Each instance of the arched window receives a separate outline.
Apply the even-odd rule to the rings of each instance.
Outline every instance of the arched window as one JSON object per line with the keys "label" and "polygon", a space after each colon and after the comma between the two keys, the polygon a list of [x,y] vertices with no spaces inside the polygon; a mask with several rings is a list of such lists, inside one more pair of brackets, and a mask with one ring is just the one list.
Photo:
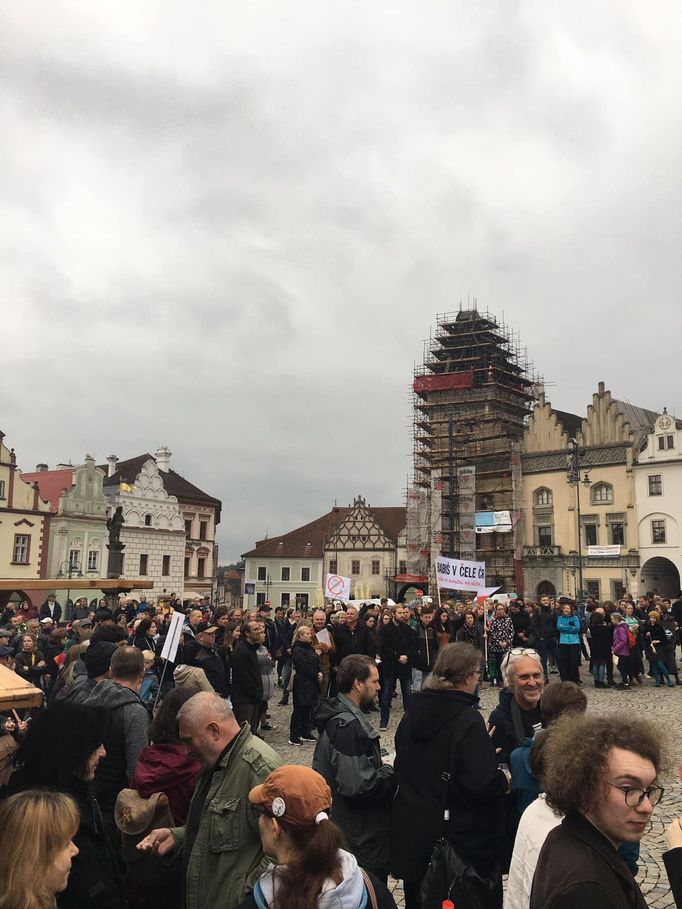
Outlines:
{"label": "arched window", "polygon": [[552,490],[543,487],[534,491],[534,502],[535,506],[551,506],[553,502]]}
{"label": "arched window", "polygon": [[591,503],[596,505],[603,504],[611,504],[613,501],[613,487],[607,483],[598,483],[591,487]]}
{"label": "arched window", "polygon": [[147,526],[152,526],[152,515],[148,513],[144,515],[144,525]]}

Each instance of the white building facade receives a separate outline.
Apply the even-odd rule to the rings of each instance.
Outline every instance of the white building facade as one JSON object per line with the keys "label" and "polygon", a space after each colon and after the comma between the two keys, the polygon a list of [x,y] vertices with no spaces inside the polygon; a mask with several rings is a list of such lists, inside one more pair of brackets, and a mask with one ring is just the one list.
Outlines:
{"label": "white building facade", "polygon": [[675,597],[680,591],[680,579],[682,572],[682,543],[680,531],[682,524],[682,424],[665,412],[657,418],[653,431],[648,435],[646,448],[640,453],[635,469],[636,518],[640,559],[639,592],[651,591],[667,597]]}
{"label": "white building facade", "polygon": [[[155,460],[150,457],[144,461],[130,483],[122,479],[117,483],[104,486],[104,490],[109,498],[112,512],[119,504],[123,509],[124,524],[121,531],[120,541],[125,544],[123,570],[124,577],[152,580],[154,587],[150,590],[132,590],[130,596],[137,597],[144,593],[148,599],[166,599],[172,592],[182,593],[184,584],[185,528],[183,516],[177,498],[167,493]],[[114,470],[111,479],[119,475]]]}

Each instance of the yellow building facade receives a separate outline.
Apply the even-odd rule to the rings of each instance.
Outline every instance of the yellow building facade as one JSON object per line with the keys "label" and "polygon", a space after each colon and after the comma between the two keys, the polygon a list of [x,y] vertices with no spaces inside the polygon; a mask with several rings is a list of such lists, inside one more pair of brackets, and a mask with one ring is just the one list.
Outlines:
{"label": "yellow building facade", "polygon": [[15,452],[4,444],[5,433],[0,432],[0,577],[7,579],[37,579],[44,576],[47,568],[50,526],[50,504],[40,499],[37,484],[30,484],[23,480],[21,471],[17,468]]}
{"label": "yellow building facade", "polygon": [[[527,424],[522,443],[522,497],[524,593],[531,598],[547,593],[578,597],[581,562],[584,593],[600,600],[615,600],[625,592],[637,594],[639,561],[635,500],[634,464],[647,433],[657,416],[654,412],[614,399],[601,381],[585,417],[556,410],[541,394]],[[580,484],[568,483],[571,439],[577,440],[580,457]]]}

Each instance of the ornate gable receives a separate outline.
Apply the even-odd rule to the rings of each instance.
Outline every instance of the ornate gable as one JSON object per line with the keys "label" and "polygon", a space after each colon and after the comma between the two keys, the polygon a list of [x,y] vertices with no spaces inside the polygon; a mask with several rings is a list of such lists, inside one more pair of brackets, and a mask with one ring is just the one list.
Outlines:
{"label": "ornate gable", "polygon": [[339,523],[338,528],[334,528],[326,540],[326,551],[391,550],[395,549],[396,544],[379,523],[362,497],[358,496],[344,519]]}
{"label": "ornate gable", "polygon": [[533,409],[524,432],[522,443],[522,453],[536,453],[568,449],[570,435],[553,409],[550,402],[545,400],[545,394],[541,393],[537,403]]}
{"label": "ornate gable", "polygon": [[631,444],[635,444],[636,436],[630,424],[625,418],[616,401],[612,399],[611,392],[605,389],[604,382],[599,382],[598,390],[593,396],[593,403],[587,407],[587,415],[578,441],[586,447],[591,447],[625,442]]}
{"label": "ornate gable", "polygon": [[115,502],[122,505],[127,527],[145,527],[145,515],[151,515],[152,527],[165,530],[184,530],[184,520],[176,497],[168,494],[156,463],[152,457],[143,464],[132,485],[121,483]]}

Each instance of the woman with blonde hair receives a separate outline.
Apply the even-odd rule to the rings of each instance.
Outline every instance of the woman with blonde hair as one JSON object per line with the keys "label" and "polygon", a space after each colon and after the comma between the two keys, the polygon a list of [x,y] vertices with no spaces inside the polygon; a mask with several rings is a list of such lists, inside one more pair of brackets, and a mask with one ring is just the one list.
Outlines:
{"label": "woman with blonde hair", "polygon": [[56,895],[66,889],[71,868],[71,860],[79,851],[73,842],[80,820],[78,808],[75,801],[67,794],[45,790],[30,789],[12,796],[0,805],[0,880],[2,884],[0,895],[0,909],[53,909],[56,905]]}

